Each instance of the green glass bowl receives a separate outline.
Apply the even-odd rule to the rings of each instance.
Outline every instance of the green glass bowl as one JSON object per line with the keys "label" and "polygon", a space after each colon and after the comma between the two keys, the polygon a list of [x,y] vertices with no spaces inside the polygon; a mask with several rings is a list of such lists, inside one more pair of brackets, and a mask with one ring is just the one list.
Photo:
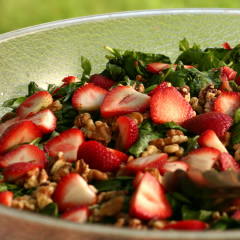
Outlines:
{"label": "green glass bowl", "polygon": [[[59,21],[27,28],[0,35],[0,106],[5,100],[27,93],[27,83],[34,80],[39,86],[44,87],[50,83],[60,84],[61,79],[69,75],[81,76],[81,67],[80,60],[81,56],[85,56],[92,62],[93,68],[92,73],[96,73],[103,69],[106,62],[105,56],[108,52],[104,49],[105,45],[123,50],[127,49],[148,52],[163,53],[170,56],[174,60],[178,53],[178,42],[185,37],[192,43],[196,42],[203,47],[212,47],[219,46],[226,41],[233,46],[239,43],[240,29],[240,10],[232,9],[172,9],[168,10],[161,10],[141,11],[117,13],[85,17]],[[142,231],[103,225],[80,224],[68,222],[32,213],[10,209],[0,206],[0,240],[10,239],[25,240],[42,240],[49,239],[53,240],[98,239],[149,239],[167,240],[174,239],[219,239],[239,239],[240,231],[228,231],[220,232],[210,231],[202,232],[156,231]],[[0,117],[10,109],[0,108]]]}

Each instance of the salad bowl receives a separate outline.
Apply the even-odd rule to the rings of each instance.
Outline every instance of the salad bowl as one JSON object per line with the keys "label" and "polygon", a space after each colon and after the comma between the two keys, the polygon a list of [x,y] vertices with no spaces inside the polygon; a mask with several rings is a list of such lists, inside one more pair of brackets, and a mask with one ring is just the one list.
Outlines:
{"label": "salad bowl", "polygon": [[[27,84],[32,81],[36,82],[39,87],[46,88],[48,84],[58,83],[63,78],[70,75],[81,77],[82,72],[81,63],[81,56],[88,58],[92,65],[92,72],[99,72],[104,69],[106,62],[105,56],[107,53],[103,46],[109,46],[113,48],[124,50],[133,50],[152,53],[160,53],[170,56],[173,61],[179,55],[178,42],[184,38],[188,39],[191,43],[195,42],[203,47],[219,47],[222,43],[227,42],[233,46],[239,44],[240,28],[240,10],[232,9],[170,9],[168,10],[158,10],[127,12],[92,16],[65,20],[35,26],[7,33],[0,35],[0,105],[8,99],[26,94],[27,90]],[[9,239],[28,240],[32,239],[39,240],[47,239],[56,240],[67,239],[71,240],[80,239],[107,239],[157,239],[161,240],[180,239],[230,239],[239,239],[240,230],[228,230],[223,232],[211,231],[202,232],[137,230],[97,224],[78,224],[24,211],[21,211],[0,206],[0,239],[5,240]],[[0,107],[0,118],[11,109]]]}

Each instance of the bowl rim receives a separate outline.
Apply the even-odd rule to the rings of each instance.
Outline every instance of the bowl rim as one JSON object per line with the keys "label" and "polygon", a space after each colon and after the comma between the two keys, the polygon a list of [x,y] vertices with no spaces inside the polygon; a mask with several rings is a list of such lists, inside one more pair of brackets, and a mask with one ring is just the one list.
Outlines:
{"label": "bowl rim", "polygon": [[[89,233],[97,235],[102,234],[120,238],[125,238],[127,237],[141,239],[158,239],[162,238],[167,239],[185,239],[183,240],[192,239],[214,239],[219,239],[219,240],[228,238],[235,239],[239,239],[240,230],[229,230],[222,232],[211,230],[203,232],[177,231],[162,231],[144,230],[144,231],[126,228],[122,228],[111,226],[96,224],[93,225],[88,223],[84,224],[80,224],[42,215],[25,211],[24,212],[2,206],[0,206],[0,215],[8,217],[12,217],[39,224],[44,227],[57,227],[63,229],[71,230],[77,233]],[[143,10],[119,12],[94,15],[73,18],[50,22],[20,29],[5,33],[0,34],[0,44],[5,41],[18,37],[42,31],[48,30],[54,28],[65,27],[70,25],[74,25],[92,22],[122,18],[151,16],[158,15],[178,15],[191,14],[198,15],[207,14],[230,15],[240,15],[240,9],[212,8],[189,8],[187,9],[163,9]]]}
{"label": "bowl rim", "polygon": [[240,13],[240,9],[232,8],[171,8],[167,9],[158,9],[142,10],[128,11],[100,14],[85,16],[66,19],[54,21],[27,27],[1,34],[0,35],[0,43],[7,40],[29,34],[32,34],[41,31],[48,30],[54,28],[64,27],[81,23],[86,23],[94,21],[94,22],[99,21],[105,20],[122,18],[131,17],[139,17],[159,15],[177,15],[192,14],[196,15],[207,14],[226,14],[226,15],[230,14],[239,15]]}

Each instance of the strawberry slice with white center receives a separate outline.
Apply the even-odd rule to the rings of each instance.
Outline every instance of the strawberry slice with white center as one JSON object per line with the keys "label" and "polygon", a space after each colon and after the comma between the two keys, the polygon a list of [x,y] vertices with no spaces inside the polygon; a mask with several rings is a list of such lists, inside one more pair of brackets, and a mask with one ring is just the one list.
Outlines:
{"label": "strawberry slice with white center", "polygon": [[33,122],[29,121],[24,121],[14,124],[6,129],[0,138],[0,154],[4,154],[5,153],[18,145],[19,145],[32,142],[34,139],[43,137],[42,136],[42,134],[37,126]]}
{"label": "strawberry slice with white center", "polygon": [[164,189],[157,179],[147,172],[146,171],[138,184],[136,189],[130,200],[130,207],[129,212],[130,216],[144,220],[150,220],[154,218],[159,219],[164,219],[170,217],[172,214],[172,210],[170,205],[164,193]]}
{"label": "strawberry slice with white center", "polygon": [[41,111],[26,118],[26,120],[32,121],[32,122],[36,124],[42,133],[43,134],[47,134],[52,132],[55,130],[56,126],[57,119],[51,110],[47,109],[45,109]]}
{"label": "strawberry slice with white center", "polygon": [[204,171],[211,170],[213,166],[216,162],[219,158],[220,160],[221,153],[218,149],[211,147],[200,147],[202,148],[195,149],[188,153],[186,156],[182,157],[181,161],[182,161],[188,164],[191,170],[192,169],[198,169],[202,171]]}
{"label": "strawberry slice with white center", "polygon": [[231,117],[235,117],[234,116],[235,111],[239,108],[240,104],[240,93],[231,91],[232,92],[226,91],[222,91],[220,95],[215,99],[214,104],[214,111],[219,112],[225,113]]}
{"label": "strawberry slice with white center", "polygon": [[72,100],[72,104],[75,109],[79,111],[83,110],[88,111],[94,111],[99,109],[107,92],[106,90],[100,87],[96,86],[92,83],[89,83],[77,89],[73,95]]}
{"label": "strawberry slice with white center", "polygon": [[88,185],[87,183],[79,174],[75,173],[70,173],[62,178],[60,182],[58,184],[54,193],[53,199],[57,204],[60,212],[82,205],[89,206],[95,203],[96,201],[96,189],[92,186]]}
{"label": "strawberry slice with white center", "polygon": [[136,121],[131,118],[125,116],[121,116],[119,117],[118,117],[117,121],[119,128],[119,135],[120,141],[118,141],[118,143],[121,142],[121,144],[124,150],[126,151],[137,141],[138,137],[138,126],[136,122]]}
{"label": "strawberry slice with white center", "polygon": [[0,193],[0,204],[2,204],[8,207],[11,207],[12,201],[14,196],[13,192],[9,191],[4,191]]}
{"label": "strawberry slice with white center", "polygon": [[162,175],[167,172],[176,172],[174,171],[179,170],[188,171],[189,170],[189,166],[186,162],[178,161],[172,161],[170,162],[166,162],[159,170],[160,174],[162,174]]}
{"label": "strawberry slice with white center", "polygon": [[163,230],[167,230],[171,229],[180,230],[197,231],[205,230],[207,227],[206,223],[202,221],[198,220],[183,220],[175,223],[171,223],[167,225],[163,228]]}
{"label": "strawberry slice with white center", "polygon": [[87,222],[89,214],[89,210],[87,206],[80,206],[66,211],[61,215],[61,219],[62,219],[66,220],[80,223],[84,223]]}
{"label": "strawberry slice with white center", "polygon": [[50,93],[46,91],[41,91],[39,92],[38,92],[26,99],[24,102],[20,104],[16,111],[16,115],[22,119],[26,118],[26,117],[38,112],[46,108],[52,104],[53,103],[53,99]]}
{"label": "strawberry slice with white center", "polygon": [[229,171],[227,170],[236,171],[240,173],[240,166],[238,162],[237,164],[237,162],[229,153],[223,152],[221,155],[220,161],[221,169],[224,171]]}
{"label": "strawberry slice with white center", "polygon": [[41,169],[44,167],[41,165],[29,162],[17,162],[19,163],[15,163],[8,165],[5,169],[4,167],[3,174],[4,176],[6,181],[9,182],[13,182],[23,177],[30,171],[37,168]]}
{"label": "strawberry slice with white center", "polygon": [[105,90],[109,90],[112,86],[116,84],[117,83],[112,80],[100,74],[93,74],[95,75],[91,75],[89,79],[89,83],[94,83],[94,85],[98,86],[105,89]]}
{"label": "strawberry slice with white center", "polygon": [[150,114],[153,121],[157,124],[161,124],[165,122],[169,122],[173,121],[176,123],[181,125],[183,122],[190,118],[194,116],[194,112],[191,105],[187,102],[185,98],[173,87],[168,87],[166,88],[162,88],[155,92],[151,98],[150,105]]}
{"label": "strawberry slice with white center", "polygon": [[203,133],[204,131],[208,130],[212,130],[216,133],[218,137],[223,137],[233,123],[233,119],[229,116],[226,114],[219,112],[209,112],[207,113],[201,114],[191,118],[185,121],[182,125],[182,127],[187,129],[192,132],[199,135]]}
{"label": "strawberry slice with white center", "polygon": [[22,145],[11,151],[5,154],[0,160],[0,167],[3,168],[4,168],[11,164],[21,162],[29,162],[34,163],[40,165],[42,165],[42,167],[45,167],[47,163],[47,158],[45,154],[41,149],[36,146],[32,145]]}
{"label": "strawberry slice with white center", "polygon": [[113,117],[117,116],[126,115],[132,112],[145,112],[149,107],[150,100],[150,96],[147,95],[139,92],[130,87],[124,86],[118,86],[113,89],[109,91],[103,101],[101,108],[100,107],[102,117]]}
{"label": "strawberry slice with white center", "polygon": [[216,134],[213,130],[206,130],[206,131],[202,133],[198,139],[198,142],[201,147],[212,147],[218,149],[221,153],[225,152],[229,152],[227,150],[220,140]]}
{"label": "strawberry slice with white center", "polygon": [[[177,64],[171,65],[173,64],[159,63],[151,63],[147,65],[147,70],[149,71],[157,74],[163,70],[167,69],[171,67],[172,67],[173,70],[176,70]],[[186,69],[193,68],[193,66],[188,65],[184,65],[185,70]]]}
{"label": "strawberry slice with white center", "polygon": [[69,162],[73,162],[77,160],[77,154],[79,146],[85,141],[85,138],[82,131],[76,128],[72,128],[65,131],[61,133],[44,144],[44,151],[49,154],[49,157],[53,157],[58,156],[59,152],[63,152],[64,156],[64,159]]}
{"label": "strawberry slice with white center", "polygon": [[94,169],[96,169],[103,172],[107,172],[114,171],[118,170],[122,162],[111,150],[108,150],[108,148],[104,146],[100,143],[92,140],[93,141],[89,141],[85,142],[79,147],[78,152],[78,159],[84,159],[85,163],[89,165],[89,168]]}
{"label": "strawberry slice with white center", "polygon": [[143,171],[147,168],[155,168],[159,169],[163,167],[167,160],[168,155],[165,153],[156,153],[158,154],[154,154],[143,157],[140,157],[132,160],[127,163],[126,166],[129,172],[133,173],[137,173],[139,171]]}
{"label": "strawberry slice with white center", "polygon": [[17,123],[21,121],[22,120],[18,117],[16,117],[14,118],[9,120],[5,122],[0,124],[0,138],[1,136],[6,129],[12,125]]}

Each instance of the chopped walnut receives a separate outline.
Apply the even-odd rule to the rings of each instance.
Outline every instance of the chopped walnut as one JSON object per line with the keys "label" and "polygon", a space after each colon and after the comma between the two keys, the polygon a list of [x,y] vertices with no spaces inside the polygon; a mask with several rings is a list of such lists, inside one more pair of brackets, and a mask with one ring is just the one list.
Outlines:
{"label": "chopped walnut", "polygon": [[164,227],[170,223],[170,222],[166,220],[162,220],[154,219],[148,223],[149,227],[155,229],[163,229]]}
{"label": "chopped walnut", "polygon": [[47,108],[54,112],[57,111],[61,110],[62,109],[62,105],[60,101],[58,100],[55,101]]}
{"label": "chopped walnut", "polygon": [[145,88],[143,84],[142,83],[137,86],[139,87],[135,86],[138,84],[134,83],[132,87],[133,88],[137,91],[141,93],[143,93],[145,90]]}
{"label": "chopped walnut", "polygon": [[150,117],[150,113],[151,112],[147,111],[142,114],[143,118],[143,120],[149,119]]}
{"label": "chopped walnut", "polygon": [[185,85],[181,86],[183,87],[176,87],[176,88],[189,103],[190,100],[190,90],[189,86]]}
{"label": "chopped walnut", "polygon": [[147,151],[142,152],[141,157],[143,157],[158,153],[159,153],[163,152],[157,148],[157,147],[153,145],[149,145],[146,150]]}
{"label": "chopped walnut", "polygon": [[54,202],[53,201],[52,198],[51,198],[54,192],[57,185],[57,184],[53,182],[50,182],[43,184],[38,187],[34,194],[36,198],[37,204],[37,206],[41,209],[42,209],[50,203]]}
{"label": "chopped walnut", "polygon": [[143,121],[143,115],[141,113],[137,112],[133,112],[131,113],[127,115],[125,115],[136,121],[136,122],[139,126]]}
{"label": "chopped walnut", "polygon": [[29,195],[25,195],[20,197],[15,198],[12,200],[12,204],[11,207],[21,209],[19,210],[24,210],[35,211],[37,206],[37,200],[31,196]]}
{"label": "chopped walnut", "polygon": [[145,83],[147,81],[140,75],[136,75],[136,80],[137,82],[141,82]]}
{"label": "chopped walnut", "polygon": [[203,112],[211,112],[213,107],[213,103],[216,97],[220,95],[221,94],[221,90],[218,90],[214,88],[214,84],[211,83],[201,89],[199,93],[199,98],[198,96],[199,103],[202,107],[203,108]]}
{"label": "chopped walnut", "polygon": [[174,129],[170,129],[166,132],[166,136],[168,137],[172,137],[176,135],[180,136],[184,136],[184,133],[180,130]]}
{"label": "chopped walnut", "polygon": [[81,176],[87,181],[88,177],[88,175],[90,171],[88,164],[85,163],[83,159],[81,159],[77,161],[75,165],[75,172],[77,173]]}
{"label": "chopped walnut", "polygon": [[190,100],[190,102],[189,102],[193,109],[193,110],[199,114],[202,114],[203,113],[203,109],[201,105],[200,106],[198,98],[194,97],[193,96]]}
{"label": "chopped walnut", "polygon": [[153,176],[161,183],[163,183],[163,178],[161,174],[160,174],[158,169],[156,168],[147,168],[143,171],[148,172]]}
{"label": "chopped walnut", "polygon": [[9,112],[7,113],[3,116],[2,117],[0,121],[0,124],[5,122],[16,117],[16,113],[12,112]]}
{"label": "chopped walnut", "polygon": [[221,137],[221,141],[226,148],[228,145],[229,145],[231,137],[231,133],[230,132],[226,132],[222,138]]}
{"label": "chopped walnut", "polygon": [[85,113],[81,114],[81,113],[75,117],[73,125],[79,128],[80,128],[86,125],[87,122],[90,118],[91,120],[91,115],[89,113]]}
{"label": "chopped walnut", "polygon": [[237,162],[238,161],[240,160],[240,143],[236,144],[234,144],[233,147],[234,151],[235,149],[234,158]]}
{"label": "chopped walnut", "polygon": [[123,196],[127,195],[128,192],[125,190],[118,190],[120,191],[113,190],[115,191],[102,192],[99,194],[98,194],[97,198],[97,202],[98,204],[102,203],[111,199],[119,196]]}
{"label": "chopped walnut", "polygon": [[90,182],[91,182],[95,180],[99,181],[103,181],[108,179],[108,175],[105,173],[95,169],[91,169],[88,174],[87,177],[87,181]]}
{"label": "chopped walnut", "polygon": [[69,173],[74,171],[74,170],[71,163],[67,162],[66,161],[64,158],[64,154],[61,152],[59,152],[58,156],[50,160],[48,167],[49,176],[50,175],[52,180],[59,183],[62,178],[63,177],[69,174]]}
{"label": "chopped walnut", "polygon": [[133,229],[146,229],[147,227],[143,225],[142,221],[140,219],[134,218],[130,218],[128,221],[128,226]]}

